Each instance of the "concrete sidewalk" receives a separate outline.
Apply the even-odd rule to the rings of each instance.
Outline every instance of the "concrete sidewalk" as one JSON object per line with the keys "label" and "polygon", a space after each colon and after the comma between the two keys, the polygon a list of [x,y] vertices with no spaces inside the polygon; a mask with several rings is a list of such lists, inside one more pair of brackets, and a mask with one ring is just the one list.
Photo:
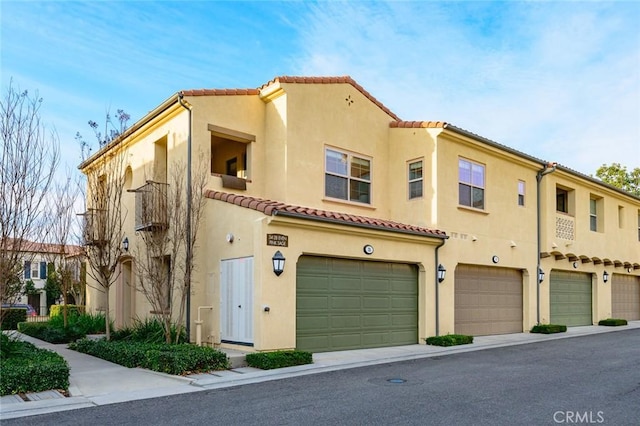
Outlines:
{"label": "concrete sidewalk", "polygon": [[[640,329],[640,321],[632,321],[627,326],[615,327],[593,326],[572,327],[565,333],[547,335],[524,333],[474,337],[474,344],[450,347],[418,345],[319,353],[313,355],[314,364],[265,371],[248,367],[240,367],[229,370],[192,375],[184,377],[165,374],[138,368],[128,368],[68,349],[66,344],[55,345],[22,335],[23,339],[43,348],[55,351],[66,359],[71,369],[69,397],[65,397],[54,390],[28,395],[30,402],[16,396],[7,396],[0,398],[0,420],[142,399],[235,386],[351,368],[459,353],[602,333],[634,329]],[[233,351],[229,351],[229,355],[238,355]]]}

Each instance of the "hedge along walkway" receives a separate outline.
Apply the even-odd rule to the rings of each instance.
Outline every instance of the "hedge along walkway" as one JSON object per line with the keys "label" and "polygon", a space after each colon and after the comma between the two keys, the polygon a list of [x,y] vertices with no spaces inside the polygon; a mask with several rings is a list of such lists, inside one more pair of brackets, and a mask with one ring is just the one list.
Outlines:
{"label": "hedge along walkway", "polygon": [[[149,391],[148,397],[165,395],[169,389],[171,394],[191,392],[199,390],[196,386],[190,386],[191,380],[182,377],[159,373],[139,368],[128,368],[88,355],[68,349],[66,344],[51,344],[20,333],[21,339],[42,348],[54,351],[64,357],[70,368],[70,383],[69,390],[70,396],[83,396],[91,399],[98,404],[120,401],[114,400],[114,394],[120,394],[121,398],[115,397],[116,399],[127,400],[126,392]],[[104,401],[100,399],[108,396],[109,400]]]}

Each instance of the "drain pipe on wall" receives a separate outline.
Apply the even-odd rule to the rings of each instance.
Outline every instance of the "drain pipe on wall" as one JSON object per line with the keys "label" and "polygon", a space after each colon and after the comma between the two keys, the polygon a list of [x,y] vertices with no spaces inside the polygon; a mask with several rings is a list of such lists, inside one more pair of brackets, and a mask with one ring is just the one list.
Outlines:
{"label": "drain pipe on wall", "polygon": [[557,163],[546,163],[543,169],[539,170],[536,175],[537,189],[537,267],[535,279],[537,292],[536,291],[537,299],[537,319],[536,317],[537,324],[540,324],[540,287],[541,283],[539,279],[539,275],[541,270],[541,208],[541,181],[544,176],[555,171],[557,167]]}
{"label": "drain pipe on wall", "polygon": [[190,336],[191,300],[191,283],[192,261],[192,237],[191,233],[192,221],[192,157],[192,110],[183,100],[184,96],[184,92],[178,92],[178,101],[182,107],[188,111],[189,123],[187,142],[187,162],[186,203],[187,210],[186,215],[186,238],[185,281],[187,294],[186,303],[186,333],[188,342],[191,342]]}
{"label": "drain pipe on wall", "polygon": [[438,275],[439,257],[438,252],[440,248],[444,245],[446,241],[447,236],[435,249],[435,266],[434,270],[435,280],[435,335],[439,337],[439,287],[441,283],[438,280]]}

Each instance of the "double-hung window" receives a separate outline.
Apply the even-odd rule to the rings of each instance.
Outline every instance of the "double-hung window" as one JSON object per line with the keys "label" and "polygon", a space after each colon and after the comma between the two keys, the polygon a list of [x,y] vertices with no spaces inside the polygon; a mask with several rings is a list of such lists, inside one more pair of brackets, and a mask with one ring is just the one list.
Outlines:
{"label": "double-hung window", "polygon": [[465,206],[472,207],[478,209],[484,209],[485,203],[485,166],[465,159],[459,159],[459,204]]}
{"label": "double-hung window", "polygon": [[327,148],[325,151],[325,195],[328,197],[370,204],[371,202],[371,160],[345,152]]}
{"label": "double-hung window", "polygon": [[42,278],[39,274],[39,263],[37,262],[32,262],[31,265],[31,278]]}
{"label": "double-hung window", "polygon": [[525,182],[519,179],[518,184],[518,205],[520,206],[524,206],[525,204]]}
{"label": "double-hung window", "polygon": [[596,231],[598,230],[597,223],[598,225],[597,208],[597,200],[592,198],[590,200],[590,230],[592,231]]}
{"label": "double-hung window", "polygon": [[417,161],[409,163],[408,168],[409,199],[418,198],[423,197],[423,161]]}

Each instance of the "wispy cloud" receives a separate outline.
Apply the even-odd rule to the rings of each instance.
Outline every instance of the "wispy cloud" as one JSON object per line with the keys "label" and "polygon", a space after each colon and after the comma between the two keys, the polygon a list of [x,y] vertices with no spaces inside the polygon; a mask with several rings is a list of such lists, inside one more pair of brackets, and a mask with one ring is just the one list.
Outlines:
{"label": "wispy cloud", "polygon": [[107,109],[125,108],[135,121],[179,89],[256,87],[277,75],[351,75],[371,93],[405,120],[443,120],[540,158],[557,161],[585,173],[593,173],[601,163],[620,162],[630,167],[640,166],[640,34],[636,28],[640,18],[640,3],[634,2],[204,2],[118,2],[4,2],[2,17],[2,85],[12,76],[23,88],[38,89],[45,100],[44,111],[70,152],[78,149],[73,137],[77,131],[90,136],[87,120],[101,121]]}
{"label": "wispy cloud", "polygon": [[640,165],[640,39],[637,27],[640,11],[639,3],[528,3],[522,2],[400,3],[320,3],[313,6],[300,29],[303,51],[299,69],[302,74],[350,74],[404,119],[444,120],[544,159],[555,160],[586,173],[593,173],[602,162],[620,162],[634,168]]}

